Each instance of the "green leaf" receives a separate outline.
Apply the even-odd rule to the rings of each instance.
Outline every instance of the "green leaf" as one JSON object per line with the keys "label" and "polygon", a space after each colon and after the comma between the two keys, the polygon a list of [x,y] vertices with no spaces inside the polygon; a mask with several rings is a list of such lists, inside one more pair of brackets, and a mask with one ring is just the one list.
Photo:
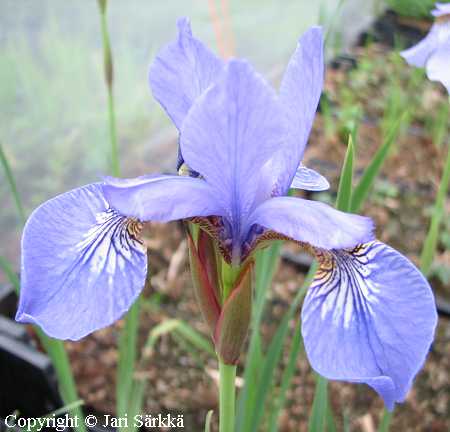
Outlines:
{"label": "green leaf", "polygon": [[[313,405],[310,417],[309,428],[309,432],[321,432],[325,430],[326,423],[332,425],[331,431],[335,425],[332,419],[331,407],[328,402],[327,379],[318,375],[317,374],[315,393]],[[355,158],[352,135],[349,135],[347,151],[341,172],[336,204],[337,208],[342,211],[348,211],[351,204],[352,191],[353,169]]]}
{"label": "green leaf", "polygon": [[10,188],[11,194],[13,197],[16,208],[22,224],[25,224],[26,220],[26,216],[25,213],[20,196],[18,192],[14,176],[11,169],[9,162],[5,153],[2,147],[2,145],[0,142],[0,160],[2,165],[5,172],[6,178]]}
{"label": "green leaf", "polygon": [[336,432],[336,428],[335,423],[333,411],[331,406],[332,405],[328,403],[327,416],[327,431],[330,432]]}
{"label": "green leaf", "polygon": [[205,423],[205,427],[204,432],[210,432],[211,430],[211,423],[213,414],[213,410],[209,410],[206,416]]}
{"label": "green leaf", "polygon": [[324,432],[326,426],[328,406],[328,390],[327,386],[328,384],[327,380],[319,375],[316,375],[316,385],[314,399],[311,414],[309,419],[308,432]]}
{"label": "green leaf", "polygon": [[261,370],[257,382],[254,386],[255,397],[251,405],[252,410],[247,412],[244,425],[242,429],[237,429],[247,432],[252,432],[258,429],[264,415],[264,405],[272,387],[276,368],[278,365],[289,328],[289,324],[295,313],[298,313],[298,308],[305,295],[308,288],[317,269],[316,263],[313,263],[306,277],[303,285],[298,291],[287,312],[284,316],[268,348],[263,364],[260,366]]}
{"label": "green leaf", "polygon": [[352,135],[350,134],[348,138],[348,144],[345,158],[343,166],[341,173],[337,196],[336,207],[340,210],[345,211],[349,211],[351,203],[352,195],[353,166],[355,156]]}
{"label": "green leaf", "polygon": [[[56,417],[61,415],[72,411],[84,405],[84,401],[83,400],[79,400],[64,406],[47,414],[43,416],[38,418],[47,418]],[[38,422],[34,427],[27,429],[27,432],[39,432],[39,431],[41,427]],[[79,422],[81,419],[77,421]]]}
{"label": "green leaf", "polygon": [[263,313],[267,300],[267,292],[278,264],[280,250],[282,245],[282,241],[277,241],[267,248],[256,253],[255,266],[256,271],[255,286],[255,298],[253,305],[250,337],[246,363],[244,371],[244,386],[239,395],[237,410],[236,423],[237,430],[247,430],[251,428],[249,412],[252,412],[257,394],[257,385],[261,372],[262,365],[264,360],[261,347],[260,326]]}
{"label": "green leaf", "polygon": [[162,336],[174,332],[182,337],[194,347],[201,351],[209,354],[215,357],[215,351],[211,342],[192,327],[185,322],[177,319],[169,319],[162,322],[153,328],[149,335],[144,349],[153,349],[157,341]]}
{"label": "green leaf", "polygon": [[140,305],[139,301],[135,301],[129,310],[124,320],[124,326],[120,334],[118,347],[119,351],[118,362],[116,392],[116,396],[117,416],[122,417],[128,412],[128,402],[131,398],[131,392],[133,385],[133,378],[137,354],[137,334],[139,322],[139,317]]}
{"label": "green leaf", "polygon": [[20,287],[20,283],[18,275],[15,273],[9,261],[3,257],[1,255],[0,257],[0,266],[5,273],[11,284],[12,284],[17,295],[19,295]]}
{"label": "green leaf", "polygon": [[268,425],[269,423],[268,432],[277,432],[278,428],[278,421],[280,413],[284,406],[286,399],[286,394],[291,384],[292,379],[295,373],[297,358],[301,350],[302,346],[301,325],[296,325],[294,334],[291,342],[291,346],[288,359],[288,362],[282,374],[281,385],[277,397],[274,398],[274,402],[271,410]]}
{"label": "green leaf", "polygon": [[440,183],[435,202],[430,225],[423,247],[420,259],[420,266],[422,271],[425,275],[429,274],[433,259],[437,248],[439,231],[441,223],[445,213],[445,204],[449,186],[450,178],[450,143],[449,145],[448,152],[444,168],[444,171]]}
{"label": "green leaf", "polygon": [[376,153],[368,167],[366,169],[358,184],[355,188],[353,192],[350,211],[353,212],[358,212],[367,197],[375,179],[382,167],[388,155],[393,143],[397,138],[399,133],[401,124],[408,114],[404,113],[396,122],[392,123],[390,128],[383,143]]}

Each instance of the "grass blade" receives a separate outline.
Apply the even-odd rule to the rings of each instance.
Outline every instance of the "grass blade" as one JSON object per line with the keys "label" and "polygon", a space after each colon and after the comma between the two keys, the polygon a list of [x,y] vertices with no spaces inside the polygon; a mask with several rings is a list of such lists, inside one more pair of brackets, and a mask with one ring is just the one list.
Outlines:
{"label": "grass blade", "polygon": [[[334,424],[334,422],[329,422],[328,420],[331,414],[331,407],[329,407],[327,385],[328,381],[324,378],[318,375],[316,381],[316,385],[314,399],[309,424],[309,432],[324,431],[326,422]],[[344,211],[349,211],[351,203],[352,197],[353,168],[355,157],[352,136],[350,133],[348,140],[348,145],[345,158],[341,172],[336,204],[337,209]]]}
{"label": "grass blade", "polygon": [[206,416],[205,423],[205,427],[204,431],[206,432],[210,432],[211,430],[211,423],[213,414],[213,410],[209,410]]}
{"label": "grass blade", "polygon": [[13,286],[15,291],[17,295],[19,295],[20,289],[20,283],[18,275],[15,273],[12,266],[8,260],[1,256],[0,257],[0,266],[5,273],[8,279]]}
{"label": "grass blade", "polygon": [[336,206],[339,210],[348,211],[350,208],[352,196],[353,167],[355,155],[353,141],[351,133],[348,139],[348,144],[345,158],[343,167],[341,173],[339,184],[337,197]]}
{"label": "grass blade", "polygon": [[256,259],[255,300],[253,307],[252,316],[251,332],[247,357],[244,373],[244,388],[241,390],[238,401],[236,421],[236,426],[237,430],[247,430],[251,427],[250,418],[247,413],[253,411],[256,397],[257,397],[257,384],[260,376],[263,359],[261,348],[260,325],[264,309],[267,299],[267,292],[278,264],[279,255],[282,242],[276,242],[264,250],[257,252]]}
{"label": "grass blade", "polygon": [[186,341],[199,350],[209,354],[215,357],[215,351],[211,342],[192,327],[190,325],[183,321],[175,319],[169,319],[162,322],[153,328],[149,335],[144,349],[153,349],[156,343],[159,339],[162,336],[173,332],[181,336]]}
{"label": "grass blade", "polygon": [[288,390],[295,372],[297,358],[302,347],[301,327],[297,324],[292,341],[287,364],[282,376],[281,384],[278,396],[275,398],[272,410],[271,409],[268,425],[268,432],[277,432],[278,428],[278,421],[280,413],[285,403],[287,390]]}
{"label": "grass blade", "polygon": [[331,406],[328,402],[327,417],[327,431],[330,432],[336,432],[336,428],[335,423],[333,411]]}
{"label": "grass blade", "polygon": [[11,169],[10,165],[1,143],[0,144],[0,160],[2,165],[5,172],[6,178],[10,188],[11,194],[14,200],[15,205],[22,224],[25,224],[26,220],[26,216],[25,213],[20,196],[18,192],[14,176]]}
{"label": "grass blade", "polygon": [[420,259],[420,265],[422,272],[426,275],[429,273],[438,243],[439,230],[445,211],[445,203],[448,191],[450,179],[450,143],[443,173],[438,190],[435,202],[430,225],[423,247]]}
{"label": "grass blade", "polygon": [[131,398],[131,392],[133,385],[133,378],[137,355],[137,335],[139,320],[139,316],[140,306],[137,300],[131,307],[124,320],[124,326],[119,337],[119,348],[118,375],[116,388],[117,408],[117,413],[119,417],[125,415],[128,410],[128,402]]}
{"label": "grass blade", "polygon": [[376,178],[384,163],[394,142],[397,138],[399,133],[401,124],[408,114],[404,113],[399,119],[392,124],[381,147],[378,149],[373,158],[353,192],[350,211],[353,212],[358,212],[366,199],[375,179]]}
{"label": "grass blade", "polygon": [[324,378],[317,374],[316,379],[316,385],[314,399],[308,427],[308,432],[322,432],[326,430],[325,428],[327,419],[328,405],[328,381]]}
{"label": "grass blade", "polygon": [[[305,279],[304,283],[297,293],[288,310],[280,324],[269,346],[266,356],[262,365],[260,365],[261,370],[260,377],[254,390],[256,397],[252,405],[252,411],[247,411],[246,419],[248,419],[244,426],[243,431],[250,432],[257,430],[264,416],[264,406],[270,389],[272,388],[274,375],[275,371],[280,359],[287,333],[289,329],[289,323],[297,311],[298,313],[298,308],[305,295],[308,288],[317,269],[316,263],[313,263]],[[252,413],[250,416],[248,413]]]}

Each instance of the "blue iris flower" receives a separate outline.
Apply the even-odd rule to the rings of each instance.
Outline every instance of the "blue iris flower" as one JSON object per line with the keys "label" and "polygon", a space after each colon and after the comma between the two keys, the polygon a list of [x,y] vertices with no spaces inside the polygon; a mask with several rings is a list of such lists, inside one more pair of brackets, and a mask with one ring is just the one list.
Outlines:
{"label": "blue iris flower", "polygon": [[411,65],[417,67],[425,67],[428,78],[432,81],[437,81],[442,83],[450,94],[450,3],[436,3],[436,8],[430,13],[436,18],[436,22],[432,26],[427,36],[416,45],[406,50],[401,52],[402,57]]}
{"label": "blue iris flower", "polygon": [[150,70],[150,83],[154,95],[164,108],[180,132],[180,157],[188,175],[152,175],[129,179],[109,178],[65,193],[44,203],[30,216],[24,231],[22,245],[22,288],[17,320],[38,324],[52,337],[76,340],[115,321],[124,314],[142,290],[147,272],[147,259],[141,233],[143,225],[152,221],[190,220],[206,229],[218,243],[225,260],[234,265],[241,265],[264,240],[277,238],[292,239],[317,257],[319,268],[302,307],[302,330],[307,354],[313,368],[327,378],[368,383],[382,396],[388,408],[405,398],[414,377],[423,364],[433,338],[437,319],[433,295],[427,281],[408,259],[390,247],[374,239],[372,221],[368,218],[338,211],[322,203],[286,196],[291,187],[319,190],[329,187],[324,177],[300,164],[322,89],[324,72],[322,31],[313,27],[303,35],[286,69],[278,95],[246,61],[234,59],[224,63],[192,35],[188,21],[183,19],[178,22],[179,37],[159,53]]}

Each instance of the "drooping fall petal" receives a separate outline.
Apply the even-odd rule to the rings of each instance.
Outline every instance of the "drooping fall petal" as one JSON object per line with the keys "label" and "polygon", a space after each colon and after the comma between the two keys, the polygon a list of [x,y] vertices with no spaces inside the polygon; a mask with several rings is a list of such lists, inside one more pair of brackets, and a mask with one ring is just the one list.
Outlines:
{"label": "drooping fall petal", "polygon": [[65,193],[46,202],[36,209],[30,217],[24,229],[22,244],[21,289],[19,308],[16,317],[18,321],[37,324],[50,336],[62,339],[77,340],[97,329],[110,325],[126,312],[143,288],[147,270],[147,259],[144,247],[138,239],[138,223],[125,217],[110,207],[104,196],[101,184],[92,184]]}
{"label": "drooping fall petal", "polygon": [[297,241],[309,244],[320,248],[329,249],[349,248],[359,243],[373,240],[373,223],[370,218],[342,212],[335,209],[323,203],[292,197],[277,197],[268,200],[259,206],[252,214],[249,219],[252,224],[257,224]]}
{"label": "drooping fall petal", "polygon": [[408,259],[390,247],[378,241],[374,241],[351,250],[327,251],[318,251],[319,269],[305,299],[302,311],[302,332],[309,361],[317,372],[330,379],[367,383],[381,395],[388,409],[392,410],[395,402],[403,401],[412,384],[413,379],[423,364],[433,338],[437,320],[436,309],[432,292],[427,281]]}
{"label": "drooping fall petal", "polygon": [[109,177],[105,177],[104,194],[111,206],[123,214],[137,218],[142,221],[153,221],[164,222],[197,216],[224,215],[224,210],[215,192],[204,180],[185,176],[163,175],[151,175],[128,179],[121,179]]}

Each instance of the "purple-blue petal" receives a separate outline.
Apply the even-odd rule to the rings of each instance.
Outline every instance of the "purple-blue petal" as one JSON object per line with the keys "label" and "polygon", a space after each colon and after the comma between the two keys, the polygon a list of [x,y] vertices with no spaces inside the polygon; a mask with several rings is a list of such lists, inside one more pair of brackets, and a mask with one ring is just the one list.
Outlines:
{"label": "purple-blue petal", "polygon": [[277,187],[282,193],[286,193],[291,184],[297,169],[302,159],[308,137],[310,133],[323,86],[324,74],[323,39],[321,27],[311,27],[300,39],[296,49],[289,62],[280,87],[280,98],[287,116],[289,128],[289,138],[274,160],[273,164]]}
{"label": "purple-blue petal", "polygon": [[199,216],[222,216],[224,212],[219,199],[213,188],[202,179],[185,176],[167,175],[150,175],[129,179],[123,179],[108,177],[104,178],[103,192],[110,205],[123,215],[133,217],[143,221],[165,222]]}
{"label": "purple-blue petal", "polygon": [[26,224],[22,240],[22,257],[20,301],[16,317],[17,321],[37,324],[50,336],[55,338],[77,340],[96,330],[109,325],[118,319],[128,310],[143,288],[147,270],[147,260],[144,247],[134,236],[136,225],[110,208],[104,197],[101,184],[91,184],[60,195],[44,203],[33,212]]}
{"label": "purple-blue petal", "polygon": [[228,218],[233,228],[233,237],[240,235],[242,225],[255,203],[262,167],[279,147],[285,138],[285,119],[275,92],[247,62],[239,60],[230,60],[220,78],[193,105],[183,124],[180,143],[183,155],[188,166],[195,171],[199,172],[212,187],[228,212]]}
{"label": "purple-blue petal", "polygon": [[298,241],[307,243],[316,247],[330,249],[350,248],[359,243],[371,241],[374,237],[373,232],[374,227],[371,219],[363,216],[341,212],[323,203],[292,197],[277,197],[267,200],[255,209],[249,220],[250,225],[257,224]]}
{"label": "purple-blue petal", "polygon": [[446,22],[438,22],[433,25],[425,38],[417,44],[410,48],[400,53],[403,58],[411,65],[417,67],[425,67],[431,56],[437,51],[442,51],[442,54],[448,53],[450,41],[450,21]]}
{"label": "purple-blue petal", "polygon": [[298,168],[290,187],[295,189],[299,189],[311,191],[322,191],[330,189],[330,185],[326,178],[314,170],[307,167],[301,164]]}
{"label": "purple-blue petal", "polygon": [[428,78],[432,81],[437,81],[442,83],[446,88],[448,93],[450,93],[450,35],[448,42],[439,47],[429,58],[426,64],[426,70]]}
{"label": "purple-blue petal", "polygon": [[434,17],[439,17],[445,15],[450,15],[450,3],[435,3],[436,9],[432,10],[431,13]]}
{"label": "purple-blue petal", "polygon": [[417,67],[425,67],[426,62],[431,54],[436,48],[436,35],[430,31],[430,33],[422,40],[417,44],[408,49],[401,52],[400,55],[406,60],[409,65]]}
{"label": "purple-blue petal", "polygon": [[178,21],[178,38],[159,52],[150,69],[149,76],[150,85],[154,96],[166,111],[178,129],[180,129],[183,121],[192,104],[216,79],[223,67],[223,62],[197,39],[193,37],[188,18],[183,18]]}
{"label": "purple-blue petal", "polygon": [[397,251],[377,240],[358,247],[351,251],[318,251],[319,269],[305,299],[302,311],[302,332],[308,357],[313,368],[320,374],[330,379],[367,383],[381,395],[388,409],[392,410],[395,402],[400,402],[404,400],[415,376],[423,364],[433,339],[437,318],[433,294],[427,281],[412,263]]}

